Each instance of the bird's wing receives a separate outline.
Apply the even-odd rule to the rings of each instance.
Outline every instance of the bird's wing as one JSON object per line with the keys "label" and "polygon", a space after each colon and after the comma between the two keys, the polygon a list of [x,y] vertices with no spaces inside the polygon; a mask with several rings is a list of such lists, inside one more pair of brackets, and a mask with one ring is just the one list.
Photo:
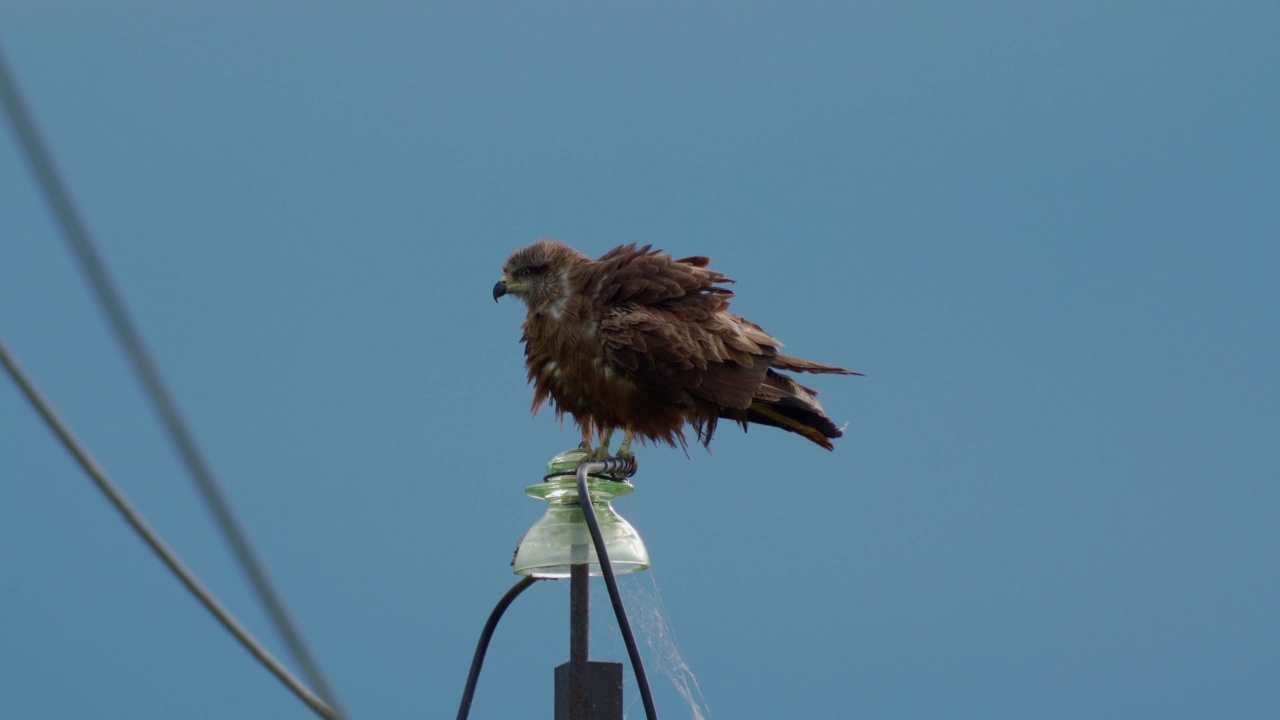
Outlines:
{"label": "bird's wing", "polygon": [[716,284],[732,282],[719,272],[707,269],[709,258],[698,256],[679,260],[647,246],[626,245],[610,251],[593,264],[593,277],[585,284],[600,318],[599,335],[605,361],[635,378],[646,391],[657,393],[663,400],[689,409],[696,399],[726,408],[743,409],[748,407],[781,343],[753,324],[727,311],[732,292]]}
{"label": "bird's wing", "polygon": [[661,304],[694,295],[732,296],[732,292],[716,284],[733,282],[717,271],[706,269],[710,258],[697,256],[677,260],[659,250],[653,250],[648,245],[638,248],[633,244],[618,247],[603,256],[591,266],[592,276],[585,285],[599,308],[632,303],[643,306]]}
{"label": "bird's wing", "polygon": [[602,318],[599,334],[606,361],[639,380],[641,387],[659,394],[665,401],[689,408],[696,398],[723,408],[742,409],[749,407],[776,351],[777,341],[753,325],[723,310],[723,299],[704,297],[702,302],[687,301],[659,306],[624,305],[611,308]]}

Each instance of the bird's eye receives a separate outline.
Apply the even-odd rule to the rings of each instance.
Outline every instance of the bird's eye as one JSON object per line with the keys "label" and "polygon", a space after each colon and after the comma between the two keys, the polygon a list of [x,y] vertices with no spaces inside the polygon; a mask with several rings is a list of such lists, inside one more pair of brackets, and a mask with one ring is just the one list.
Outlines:
{"label": "bird's eye", "polygon": [[528,277],[531,273],[531,269],[527,267],[521,267],[515,271],[514,275],[517,277]]}

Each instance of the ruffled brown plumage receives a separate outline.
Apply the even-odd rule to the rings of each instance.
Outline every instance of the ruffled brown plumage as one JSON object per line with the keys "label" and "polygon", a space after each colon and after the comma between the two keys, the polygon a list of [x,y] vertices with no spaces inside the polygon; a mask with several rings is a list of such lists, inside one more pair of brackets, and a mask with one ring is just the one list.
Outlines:
{"label": "ruffled brown plumage", "polygon": [[732,291],[722,286],[733,281],[708,267],[710,258],[699,256],[677,259],[650,246],[624,245],[594,260],[559,241],[543,239],[514,252],[504,264],[503,277],[494,288],[494,298],[512,293],[525,301],[529,311],[522,328],[528,378],[534,387],[533,412],[550,401],[558,418],[571,414],[587,441],[620,428],[645,440],[685,445],[684,425],[691,425],[702,444],[709,444],[720,419],[768,425],[794,432],[829,450],[842,431],[827,417],[814,392],[775,370],[854,375],[850,370],[780,354],[781,343],[758,326],[728,311]]}

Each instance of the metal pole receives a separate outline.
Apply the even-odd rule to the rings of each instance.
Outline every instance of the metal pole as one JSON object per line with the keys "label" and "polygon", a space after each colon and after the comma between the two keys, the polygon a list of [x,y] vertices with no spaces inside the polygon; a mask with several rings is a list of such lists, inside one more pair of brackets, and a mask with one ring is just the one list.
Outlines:
{"label": "metal pole", "polygon": [[588,662],[589,655],[589,565],[583,564],[571,565],[570,586],[570,662]]}
{"label": "metal pole", "polygon": [[[574,545],[571,550],[570,582],[570,661],[555,668],[555,720],[622,720],[622,663],[594,662],[589,660],[589,545]],[[580,497],[579,501],[584,513],[592,512],[589,508],[590,497]]]}

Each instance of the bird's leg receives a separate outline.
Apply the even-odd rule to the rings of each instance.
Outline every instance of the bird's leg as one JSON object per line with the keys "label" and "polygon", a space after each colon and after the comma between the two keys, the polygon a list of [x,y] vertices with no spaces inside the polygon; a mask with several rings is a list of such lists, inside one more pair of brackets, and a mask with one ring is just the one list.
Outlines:
{"label": "bird's leg", "polygon": [[601,440],[600,445],[595,449],[591,456],[592,460],[601,460],[610,457],[609,447],[614,429],[611,428],[603,431],[600,436]]}
{"label": "bird's leg", "polygon": [[625,431],[623,440],[618,449],[617,456],[626,460],[630,460],[632,464],[632,468],[628,475],[634,475],[638,467],[638,462],[630,448],[635,434],[633,430],[629,428]]}
{"label": "bird's leg", "polygon": [[634,438],[634,431],[628,428],[625,432],[623,440],[618,450],[617,455],[619,457],[630,459],[634,459],[634,455],[630,448],[632,442]]}

